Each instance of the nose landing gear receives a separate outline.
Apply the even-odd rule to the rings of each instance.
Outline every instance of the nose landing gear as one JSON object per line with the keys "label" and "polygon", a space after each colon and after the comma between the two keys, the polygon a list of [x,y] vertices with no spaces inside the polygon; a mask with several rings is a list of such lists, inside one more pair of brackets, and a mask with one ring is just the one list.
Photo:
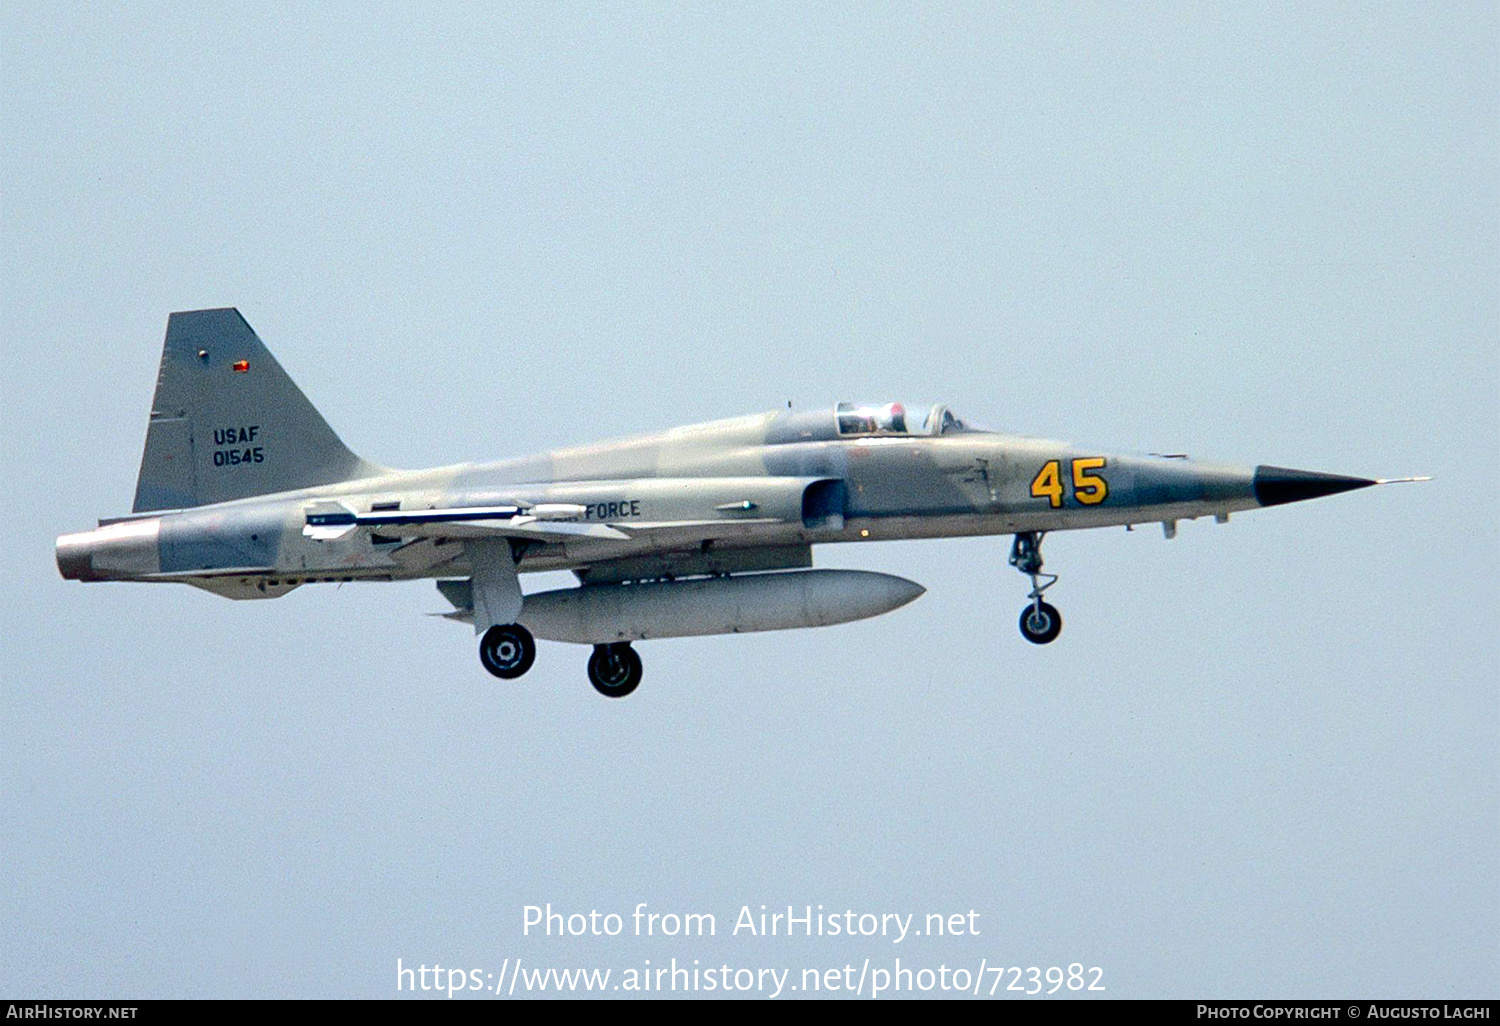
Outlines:
{"label": "nose landing gear", "polygon": [[1029,531],[1016,534],[1009,559],[1010,565],[1031,578],[1032,589],[1028,596],[1032,602],[1022,610],[1019,622],[1020,631],[1027,641],[1040,645],[1048,644],[1057,638],[1062,628],[1062,617],[1056,608],[1042,599],[1042,594],[1058,580],[1057,575],[1044,573],[1041,544],[1046,532]]}

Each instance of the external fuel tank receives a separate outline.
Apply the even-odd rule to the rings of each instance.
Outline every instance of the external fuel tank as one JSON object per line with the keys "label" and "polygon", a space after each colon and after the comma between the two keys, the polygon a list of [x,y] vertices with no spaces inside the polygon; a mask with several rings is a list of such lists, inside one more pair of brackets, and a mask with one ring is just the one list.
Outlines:
{"label": "external fuel tank", "polygon": [[518,621],[539,638],[588,645],[661,638],[726,634],[834,625],[876,616],[909,603],[924,593],[923,586],[898,576],[857,570],[801,570],[658,582],[589,585],[527,595]]}

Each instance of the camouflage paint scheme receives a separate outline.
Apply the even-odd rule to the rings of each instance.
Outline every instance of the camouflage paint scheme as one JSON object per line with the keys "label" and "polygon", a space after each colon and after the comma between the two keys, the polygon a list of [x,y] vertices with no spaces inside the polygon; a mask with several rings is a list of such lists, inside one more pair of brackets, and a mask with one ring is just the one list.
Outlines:
{"label": "camouflage paint scheme", "polygon": [[[813,544],[1010,534],[1039,543],[1043,532],[1153,523],[1228,514],[1380,483],[1373,480],[1124,452],[974,429],[939,406],[910,413],[898,404],[770,412],[674,428],[647,435],[494,462],[400,472],[368,463],[347,450],[234,309],[172,314],[133,514],[58,540],[59,570],[71,580],[182,581],[229,598],[266,598],[314,582],[472,577],[491,558],[513,572],[571,570],[585,585],[709,576],[810,567]],[[354,529],[355,516],[423,513],[433,522]],[[349,525],[315,530],[309,518],[329,509]],[[513,507],[498,520],[477,515],[476,508]],[[449,581],[443,589],[464,614],[464,599]]]}
{"label": "camouflage paint scheme", "polygon": [[[645,558],[660,569],[648,577],[671,575],[675,560],[685,567],[708,551],[866,541],[1006,534],[1168,521],[1255,509],[1254,470],[1179,459],[1112,453],[1097,475],[1108,483],[1104,501],[1087,507],[1065,499],[1061,509],[1030,494],[1030,486],[1043,464],[1102,455],[1065,443],[976,431],[929,437],[837,437],[832,408],[813,412],[781,411],[678,428],[652,435],[504,461],[413,471],[384,471],[349,481],[105,523],[146,543],[117,565],[95,559],[92,580],[182,580],[238,597],[260,597],[286,585],[324,579],[388,580],[469,575],[462,545],[436,538],[388,545],[357,534],[336,542],[303,537],[307,506],[318,500],[340,500],[359,512],[398,501],[402,510],[560,502],[585,505],[590,520],[622,527],[630,538],[526,542],[518,560],[521,572],[566,569],[599,579],[612,562]],[[753,509],[724,509],[748,501]]]}

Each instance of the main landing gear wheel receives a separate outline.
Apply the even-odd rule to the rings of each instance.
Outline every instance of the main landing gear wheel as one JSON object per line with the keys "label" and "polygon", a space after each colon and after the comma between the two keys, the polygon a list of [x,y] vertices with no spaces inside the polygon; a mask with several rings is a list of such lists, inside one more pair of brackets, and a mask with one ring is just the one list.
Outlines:
{"label": "main landing gear wheel", "polygon": [[1041,646],[1057,639],[1062,627],[1061,615],[1055,607],[1042,600],[1042,594],[1058,580],[1057,575],[1043,573],[1041,544],[1046,532],[1023,532],[1016,534],[1008,563],[1031,578],[1032,589],[1028,596],[1031,601],[1022,611],[1019,622],[1021,633],[1030,642]]}
{"label": "main landing gear wheel", "polygon": [[1027,606],[1022,610],[1019,620],[1020,631],[1027,640],[1035,644],[1042,645],[1050,643],[1059,636],[1062,626],[1061,615],[1055,607],[1045,602],[1037,602]]}
{"label": "main landing gear wheel", "polygon": [[618,698],[627,696],[637,688],[642,677],[643,669],[640,657],[628,642],[595,646],[588,662],[588,676],[595,689],[607,697]]}
{"label": "main landing gear wheel", "polygon": [[529,670],[534,663],[536,652],[535,642],[530,632],[518,624],[491,626],[482,636],[479,647],[480,660],[486,670],[495,676],[504,679],[518,678]]}

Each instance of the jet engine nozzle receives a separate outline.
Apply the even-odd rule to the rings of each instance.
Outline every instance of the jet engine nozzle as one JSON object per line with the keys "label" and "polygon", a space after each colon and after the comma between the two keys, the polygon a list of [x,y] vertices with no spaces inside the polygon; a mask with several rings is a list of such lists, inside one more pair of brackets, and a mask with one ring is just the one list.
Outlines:
{"label": "jet engine nozzle", "polygon": [[56,543],[56,559],[61,576],[67,580],[94,581],[130,578],[158,572],[160,568],[160,552],[159,547],[160,517],[111,523],[89,531],[60,535]]}

